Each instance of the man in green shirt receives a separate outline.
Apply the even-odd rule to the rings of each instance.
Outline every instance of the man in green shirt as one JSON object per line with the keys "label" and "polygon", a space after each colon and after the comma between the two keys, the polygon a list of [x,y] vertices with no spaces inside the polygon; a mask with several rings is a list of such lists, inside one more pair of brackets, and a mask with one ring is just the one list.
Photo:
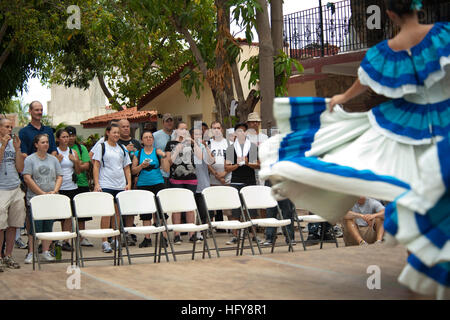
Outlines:
{"label": "man in green shirt", "polygon": [[[81,145],[76,142],[76,130],[73,126],[69,126],[64,129],[69,133],[69,146],[72,150],[77,152],[80,163],[81,173],[77,175],[78,193],[90,192],[89,183],[87,173],[90,167],[90,160],[89,153],[87,149],[84,145]],[[92,220],[92,218],[78,218],[79,226],[79,230],[84,230],[86,221]],[[94,246],[87,238],[82,238],[81,245],[84,246]]]}

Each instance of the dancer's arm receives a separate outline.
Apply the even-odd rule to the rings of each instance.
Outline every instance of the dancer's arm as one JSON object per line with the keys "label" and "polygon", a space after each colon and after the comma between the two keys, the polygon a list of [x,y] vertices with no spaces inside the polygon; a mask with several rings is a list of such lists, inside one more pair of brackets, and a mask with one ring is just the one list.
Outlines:
{"label": "dancer's arm", "polygon": [[330,112],[332,112],[335,105],[338,104],[343,104],[365,92],[368,88],[368,86],[362,85],[359,80],[358,78],[353,84],[345,93],[336,95],[332,97],[330,103],[329,102],[330,108]]}

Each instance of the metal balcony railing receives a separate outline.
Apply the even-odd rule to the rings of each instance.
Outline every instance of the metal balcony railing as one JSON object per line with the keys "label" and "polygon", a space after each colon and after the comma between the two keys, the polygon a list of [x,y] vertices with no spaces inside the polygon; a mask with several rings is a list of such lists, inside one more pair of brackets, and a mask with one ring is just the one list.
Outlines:
{"label": "metal balcony railing", "polygon": [[[385,39],[393,37],[398,30],[389,19],[386,14],[384,0],[346,0],[341,2],[330,3],[314,8],[290,14],[284,16],[284,50],[291,58],[304,59],[334,55],[341,53],[366,49]],[[450,21],[450,1],[425,0],[423,8],[419,14],[420,22],[425,23],[433,23],[437,21]],[[367,8],[372,5],[379,6],[380,29],[368,29],[368,19],[373,18],[374,11],[367,12]]]}

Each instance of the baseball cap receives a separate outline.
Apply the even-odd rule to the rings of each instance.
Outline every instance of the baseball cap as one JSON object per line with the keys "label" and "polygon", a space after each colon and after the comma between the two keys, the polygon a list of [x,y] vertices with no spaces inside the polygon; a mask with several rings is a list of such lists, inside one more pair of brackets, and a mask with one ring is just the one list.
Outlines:
{"label": "baseball cap", "polygon": [[67,134],[71,135],[75,134],[76,136],[76,128],[72,126],[68,126],[64,129],[69,133]]}
{"label": "baseball cap", "polygon": [[261,122],[261,119],[258,113],[256,112],[252,112],[254,113],[250,113],[248,116],[247,122],[254,121]]}
{"label": "baseball cap", "polygon": [[172,115],[169,113],[165,113],[167,114],[164,114],[162,118],[163,122],[167,121],[168,119],[172,119],[172,120],[174,119]]}

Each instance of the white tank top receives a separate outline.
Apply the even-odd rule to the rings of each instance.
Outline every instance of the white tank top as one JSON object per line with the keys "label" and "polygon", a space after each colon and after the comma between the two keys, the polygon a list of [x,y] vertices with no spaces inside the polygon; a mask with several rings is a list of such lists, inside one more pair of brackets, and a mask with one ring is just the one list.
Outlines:
{"label": "white tank top", "polygon": [[69,159],[70,150],[68,147],[66,151],[62,151],[58,146],[57,150],[59,154],[63,155],[63,159],[60,163],[61,166],[63,179],[62,184],[60,190],[73,190],[78,188],[77,184],[73,182],[72,177],[73,172],[74,174],[74,166],[73,162]]}

